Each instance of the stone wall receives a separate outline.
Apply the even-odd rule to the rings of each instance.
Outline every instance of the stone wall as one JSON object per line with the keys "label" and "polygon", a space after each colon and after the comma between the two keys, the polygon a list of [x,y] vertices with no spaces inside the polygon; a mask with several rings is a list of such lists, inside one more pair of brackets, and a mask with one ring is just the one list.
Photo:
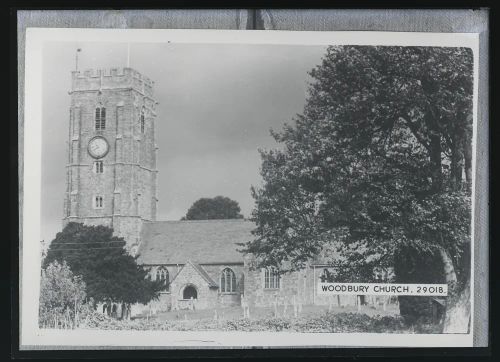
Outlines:
{"label": "stone wall", "polygon": [[[157,146],[155,140],[155,112],[156,102],[152,97],[152,88],[153,82],[131,68],[73,72],[69,126],[67,177],[63,224],[72,221],[113,226],[116,235],[125,237],[128,248],[139,243],[140,228],[143,220],[152,221],[156,220],[157,187],[157,175],[156,164]],[[96,136],[104,137],[109,145],[109,152],[99,160],[104,162],[104,173],[94,173],[94,159],[88,152],[89,141]],[[106,111],[106,126],[104,130],[95,130],[95,107],[104,107]],[[96,195],[103,196],[103,209],[94,208],[93,202]],[[144,132],[141,131],[140,120],[142,112],[145,118]]]}
{"label": "stone wall", "polygon": [[240,306],[241,304],[241,294],[239,293],[218,293],[218,297],[217,306],[224,307]]}
{"label": "stone wall", "polygon": [[[249,304],[255,306],[272,306],[276,300],[281,305],[285,303],[291,304],[295,298],[298,303],[320,305],[329,305],[342,307],[349,306],[357,306],[359,302],[358,296],[353,295],[324,295],[318,294],[317,286],[320,281],[320,277],[324,267],[319,267],[307,266],[302,270],[282,275],[279,289],[264,289],[264,276],[262,270],[251,270],[245,262],[245,286],[244,295]],[[363,296],[362,299],[365,304],[374,306],[394,302],[394,298],[367,296]]]}
{"label": "stone wall", "polygon": [[212,279],[220,286],[220,277],[222,272],[225,268],[229,268],[235,273],[236,279],[237,284],[234,293],[221,293],[220,289],[219,287],[218,294],[218,306],[233,306],[241,304],[241,295],[244,290],[244,269],[243,264],[228,264],[212,265],[200,264],[207,272]]}
{"label": "stone wall", "polygon": [[[216,288],[209,288],[206,280],[188,263],[184,267],[180,265],[149,266],[152,279],[154,279],[158,268],[163,267],[168,270],[170,280],[175,279],[171,285],[169,293],[163,293],[158,304],[162,307],[154,307],[159,309],[164,308],[170,308],[174,299],[181,302],[183,288],[187,285],[192,284],[197,288],[198,296],[195,307],[199,309],[229,306],[241,306],[241,295],[245,296],[247,302],[250,306],[265,307],[270,307],[277,301],[280,306],[286,303],[290,305],[295,301],[304,305],[319,305],[339,307],[352,306],[357,306],[360,301],[357,296],[345,295],[324,295],[318,294],[317,287],[324,267],[307,266],[299,271],[282,275],[279,289],[264,289],[264,276],[262,270],[251,270],[247,264],[210,264],[201,265],[214,282],[220,285],[220,273],[227,267],[231,268],[236,275],[237,283],[236,293],[222,293]],[[368,305],[375,306],[393,303],[394,299],[384,297],[362,296],[363,302]],[[332,272],[332,268],[327,268]]]}
{"label": "stone wall", "polygon": [[184,264],[175,265],[173,264],[170,264],[166,265],[149,265],[144,267],[151,269],[149,271],[152,280],[156,280],[156,273],[158,269],[163,268],[167,270],[168,271],[169,279],[169,283],[171,282],[182,269],[184,265]]}
{"label": "stone wall", "polygon": [[[231,268],[235,274],[237,285],[234,293],[221,293],[219,289],[213,289],[217,291],[217,295],[216,306],[239,306],[241,303],[241,295],[244,290],[244,268],[243,263],[239,264],[231,263],[233,264],[202,264],[200,265],[212,279],[215,283],[220,284],[220,275],[225,268]],[[183,267],[183,265],[175,265],[169,264],[167,265],[161,265],[145,266],[150,269],[151,278],[154,280],[156,276],[156,273],[159,268],[165,268],[169,274],[169,281],[172,281]],[[187,283],[187,276],[184,281]]]}
{"label": "stone wall", "polygon": [[303,295],[303,290],[304,272],[295,272],[287,274],[283,274],[281,277],[279,289],[264,289],[264,275],[262,270],[251,270],[248,268],[245,269],[245,290],[244,294],[246,300],[250,306],[264,307],[273,305],[276,300],[282,305],[286,299],[289,304],[293,302],[294,295],[298,303]]}
{"label": "stone wall", "polygon": [[185,287],[190,286],[195,286],[197,293],[197,300],[195,300],[195,309],[202,309],[211,308],[217,306],[218,296],[217,288],[211,288],[206,281],[190,263],[187,262],[170,285],[171,298],[171,302],[174,307],[177,302],[178,306],[183,304],[183,292]]}
{"label": "stone wall", "polygon": [[153,97],[153,88],[154,82],[134,69],[130,68],[112,68],[108,69],[88,69],[83,71],[72,71],[72,90],[77,91],[82,91],[108,89],[131,88],[145,96],[149,97]]}
{"label": "stone wall", "polygon": [[159,298],[156,302],[152,302],[155,304],[157,311],[169,311],[171,308],[171,293],[169,292],[161,292]]}

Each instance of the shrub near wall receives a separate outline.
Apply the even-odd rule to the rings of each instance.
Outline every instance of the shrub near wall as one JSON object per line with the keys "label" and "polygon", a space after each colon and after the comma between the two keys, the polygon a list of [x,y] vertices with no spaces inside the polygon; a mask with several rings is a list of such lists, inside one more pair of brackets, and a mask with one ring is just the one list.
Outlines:
{"label": "shrub near wall", "polygon": [[54,261],[47,266],[42,272],[40,289],[39,312],[39,326],[42,328],[75,328],[78,323],[78,314],[81,312],[83,303],[86,296],[86,287],[80,276],[75,276],[68,266],[66,262],[60,263]]}

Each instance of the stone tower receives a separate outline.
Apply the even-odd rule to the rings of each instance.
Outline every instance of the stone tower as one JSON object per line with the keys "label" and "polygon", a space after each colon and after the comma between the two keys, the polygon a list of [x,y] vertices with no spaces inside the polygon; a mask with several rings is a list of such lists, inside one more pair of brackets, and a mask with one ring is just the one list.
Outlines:
{"label": "stone tower", "polygon": [[140,232],[143,221],[156,221],[157,187],[157,171],[156,167],[157,149],[155,141],[155,108],[157,103],[153,97],[153,82],[130,67],[121,69],[76,71],[72,72],[71,102],[68,142],[67,185],[64,206],[63,224],[73,221],[93,225],[104,225],[112,227],[116,235],[124,237],[127,242],[127,249],[134,253],[139,243]]}

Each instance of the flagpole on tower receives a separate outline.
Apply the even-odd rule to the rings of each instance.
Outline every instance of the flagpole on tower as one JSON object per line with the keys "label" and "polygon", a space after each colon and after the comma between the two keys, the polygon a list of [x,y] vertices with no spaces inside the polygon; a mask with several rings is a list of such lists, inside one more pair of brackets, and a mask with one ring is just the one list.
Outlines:
{"label": "flagpole on tower", "polygon": [[75,59],[75,70],[78,71],[78,53],[81,52],[81,48],[79,48],[76,50]]}

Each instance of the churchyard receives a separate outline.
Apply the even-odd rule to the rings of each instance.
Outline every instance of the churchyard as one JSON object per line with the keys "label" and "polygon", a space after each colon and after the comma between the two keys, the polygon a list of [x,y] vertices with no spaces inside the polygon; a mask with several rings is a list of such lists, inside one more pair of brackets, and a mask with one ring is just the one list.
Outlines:
{"label": "churchyard", "polygon": [[[443,333],[468,333],[471,325],[471,225],[473,105],[473,55],[470,49],[330,46],[317,66],[307,73],[312,78],[303,111],[287,125],[272,133],[273,147],[261,150],[265,137],[260,134],[253,145],[260,155],[260,172],[256,166],[252,178],[260,173],[261,186],[248,188],[250,179],[211,179],[217,193],[222,182],[246,185],[240,196],[251,204],[245,219],[237,201],[224,196],[209,198],[194,193],[186,202],[198,198],[184,215],[163,221],[157,220],[157,144],[155,122],[154,82],[131,68],[72,72],[71,107],[69,122],[68,159],[62,232],[58,232],[43,256],[39,324],[42,328],[71,328],[208,331],[213,330],[330,332],[433,332],[435,327]],[[346,302],[341,294],[329,301],[321,297],[316,282],[364,282],[393,283],[448,284],[448,299],[399,294],[397,301],[362,297],[363,291]],[[200,143],[206,134],[189,135],[185,142]],[[134,92],[123,93],[124,80]],[[177,151],[183,155],[187,144],[183,142]],[[206,173],[195,179],[207,184]],[[224,164],[218,155],[213,162]],[[235,168],[225,173],[235,175]]]}
{"label": "churchyard", "polygon": [[[377,308],[369,306],[361,306],[360,310],[355,306],[346,306],[342,307],[334,306],[305,305],[300,312],[295,315],[293,308],[291,305],[286,308],[282,305],[276,307],[276,311],[273,306],[267,307],[257,307],[249,309],[249,319],[278,318],[296,318],[300,317],[304,318],[319,317],[328,312],[335,314],[346,313],[356,313],[365,314],[369,316],[395,316],[399,315],[399,310],[397,306],[393,305],[389,305],[384,312],[383,307]],[[244,318],[243,307],[233,307],[215,308],[199,310],[160,311],[155,313],[144,312],[134,317],[134,319],[155,319],[160,321],[169,320],[235,320]]]}
{"label": "churchyard", "polygon": [[87,318],[78,328],[82,329],[129,330],[203,331],[234,331],[251,332],[262,331],[285,332],[330,333],[361,333],[365,332],[378,333],[439,333],[440,325],[421,322],[408,325],[399,314],[396,306],[391,306],[385,310],[366,306],[362,306],[360,310],[356,307],[336,307],[305,305],[296,317],[293,310],[284,311],[283,307],[279,309],[277,316],[273,307],[254,308],[250,310],[250,316],[244,317],[242,307],[233,307],[199,310],[182,310],[139,314],[129,320],[122,320],[109,317],[101,313],[94,314],[91,318]]}

